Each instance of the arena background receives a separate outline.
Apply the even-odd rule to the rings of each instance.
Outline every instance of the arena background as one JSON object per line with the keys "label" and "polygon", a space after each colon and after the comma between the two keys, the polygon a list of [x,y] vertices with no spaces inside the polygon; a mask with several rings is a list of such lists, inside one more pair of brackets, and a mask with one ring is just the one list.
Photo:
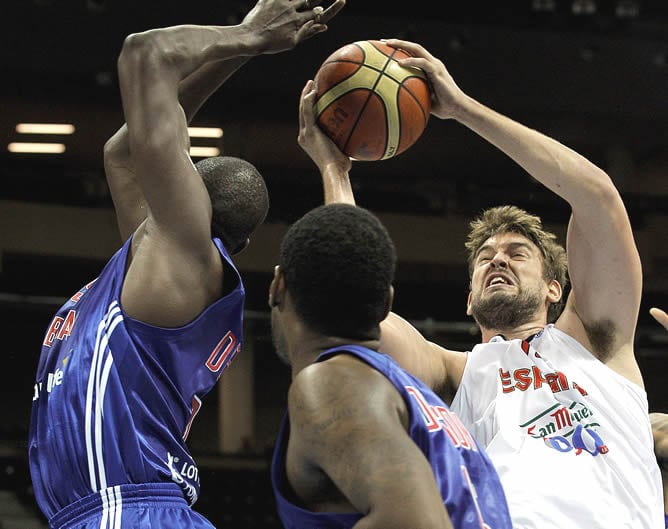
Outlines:
{"label": "arena background", "polygon": [[[653,410],[668,410],[666,370],[667,336],[647,313],[650,306],[668,307],[668,4],[664,1],[541,0],[502,2],[407,2],[395,6],[376,0],[351,0],[326,33],[290,52],[253,59],[206,104],[193,125],[222,127],[223,138],[192,143],[218,147],[225,154],[247,157],[266,174],[271,194],[270,218],[238,261],[248,288],[246,352],[217,390],[206,399],[189,441],[200,467],[203,494],[196,506],[221,528],[277,527],[266,466],[283,408],[290,375],[271,350],[266,293],[280,238],[288,224],[322,201],[320,182],[313,165],[296,144],[298,97],[303,84],[333,50],[351,41],[395,36],[419,42],[444,61],[461,88],[483,103],[569,145],[607,170],[627,203],[644,266],[644,291],[636,348]],[[0,529],[27,529],[44,526],[33,502],[25,458],[27,427],[39,344],[55,307],[93,278],[120,243],[102,165],[102,144],[123,122],[114,66],[124,37],[132,32],[181,23],[236,24],[252,4],[240,1],[4,0],[0,20],[0,304],[2,347],[0,438]],[[477,341],[476,329],[465,315],[467,280],[463,243],[467,220],[485,207],[511,202],[541,215],[548,226],[563,236],[568,216],[567,205],[542,188],[500,152],[457,123],[432,119],[418,144],[394,160],[354,164],[352,176],[358,203],[378,213],[395,239],[399,253],[395,310],[417,324],[431,339],[453,348],[467,348]],[[73,135],[27,137],[15,130],[18,122],[74,123]],[[7,145],[18,141],[63,142],[67,150],[59,155],[9,153]]]}

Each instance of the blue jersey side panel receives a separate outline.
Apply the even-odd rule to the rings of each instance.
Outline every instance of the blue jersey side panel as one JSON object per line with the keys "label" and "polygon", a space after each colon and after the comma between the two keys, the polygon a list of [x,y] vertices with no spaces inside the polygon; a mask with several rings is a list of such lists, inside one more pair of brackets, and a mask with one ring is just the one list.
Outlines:
{"label": "blue jersey side panel", "polygon": [[[125,484],[176,482],[181,488],[187,501],[192,504],[199,493],[199,472],[185,443],[191,420],[199,408],[203,396],[211,389],[242,346],[242,322],[245,293],[240,276],[236,289],[210,306],[194,321],[181,328],[165,329],[138,322],[125,315],[119,303],[131,239],[109,261],[97,279],[85,286],[59,309],[46,333],[42,347],[34,389],[29,442],[29,462],[37,502],[47,517],[75,501],[108,487]],[[214,239],[222,257],[239,276],[227,253],[218,240]]]}
{"label": "blue jersey side panel", "polygon": [[[421,450],[431,465],[444,502],[455,529],[508,529],[512,527],[505,496],[495,469],[487,456],[444,402],[423,383],[399,367],[391,357],[360,346],[344,346],[328,350],[319,356],[318,362],[340,353],[352,354],[383,374],[391,381],[402,396],[410,413],[409,435]],[[285,472],[285,457],[289,432],[289,418],[286,414],[277,442],[272,463],[272,481],[279,515],[286,529],[342,529],[352,527],[359,518],[360,514],[316,513],[304,510],[290,501],[291,495]]]}

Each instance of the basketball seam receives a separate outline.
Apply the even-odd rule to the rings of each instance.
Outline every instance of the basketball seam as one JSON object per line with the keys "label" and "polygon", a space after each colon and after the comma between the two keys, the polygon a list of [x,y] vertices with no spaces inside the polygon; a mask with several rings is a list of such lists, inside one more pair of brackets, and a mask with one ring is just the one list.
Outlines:
{"label": "basketball seam", "polygon": [[[396,50],[392,51],[392,55],[388,56],[380,70],[366,64],[367,52],[363,47],[356,44],[361,50],[363,60],[361,66],[363,68],[368,68],[377,72],[377,76],[358,114],[355,119],[354,124],[350,129],[350,131],[344,143],[344,149],[347,149],[349,143],[360,119],[368,105],[370,100],[373,95],[378,84],[393,56],[396,52]],[[389,135],[386,129],[386,140],[384,145],[382,159],[386,154],[388,146]],[[387,107],[383,99],[379,98],[386,113],[387,113]],[[387,128],[387,120],[385,120],[386,126]],[[373,47],[380,52],[374,45]]]}
{"label": "basketball seam", "polygon": [[[422,76],[417,75],[407,77],[398,84],[410,95],[410,96],[419,108],[424,120],[425,125],[428,121],[429,114],[425,112],[425,109],[422,105],[421,101],[411,89],[404,84],[411,79],[422,79]],[[397,91],[397,98],[398,99],[400,91]],[[401,114],[400,117],[401,120]]]}

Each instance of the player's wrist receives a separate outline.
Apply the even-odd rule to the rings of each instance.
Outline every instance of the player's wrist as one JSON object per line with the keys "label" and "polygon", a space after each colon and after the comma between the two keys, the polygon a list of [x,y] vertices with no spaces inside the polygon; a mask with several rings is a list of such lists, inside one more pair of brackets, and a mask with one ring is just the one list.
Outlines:
{"label": "player's wrist", "polygon": [[463,93],[458,96],[449,103],[447,110],[447,115],[441,118],[444,119],[452,119],[468,127],[473,122],[480,118],[480,115],[485,112],[486,107],[471,97]]}
{"label": "player's wrist", "polygon": [[267,47],[267,40],[258,30],[248,23],[244,22],[235,26],[221,27],[220,29],[224,34],[220,41],[220,58],[230,58],[233,56],[241,56],[252,57],[262,54]]}

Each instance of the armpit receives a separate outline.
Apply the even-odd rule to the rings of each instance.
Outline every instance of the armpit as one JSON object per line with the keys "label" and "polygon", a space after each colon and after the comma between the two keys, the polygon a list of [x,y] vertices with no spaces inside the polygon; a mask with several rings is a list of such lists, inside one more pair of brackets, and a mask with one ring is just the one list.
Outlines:
{"label": "armpit", "polygon": [[603,320],[596,323],[585,326],[585,331],[590,342],[593,353],[604,363],[608,360],[612,352],[615,336],[615,324],[610,320]]}

